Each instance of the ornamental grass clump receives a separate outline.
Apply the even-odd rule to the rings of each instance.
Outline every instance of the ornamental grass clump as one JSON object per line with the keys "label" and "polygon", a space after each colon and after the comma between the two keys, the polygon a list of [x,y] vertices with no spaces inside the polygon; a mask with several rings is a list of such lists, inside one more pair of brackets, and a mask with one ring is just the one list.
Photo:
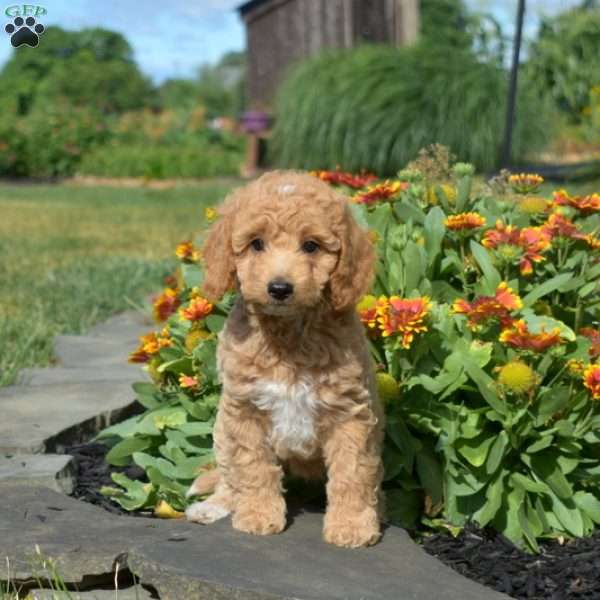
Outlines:
{"label": "ornamental grass clump", "polygon": [[[579,198],[561,190],[543,200],[547,207],[542,213],[520,210],[520,202],[535,192],[542,179],[533,173],[504,178],[505,185],[475,183],[472,166],[449,161],[448,168],[429,170],[428,161],[417,161],[394,178],[378,182],[364,175],[315,173],[346,193],[357,220],[368,229],[379,258],[372,291],[358,303],[357,312],[370,341],[378,389],[386,407],[385,484],[389,520],[408,527],[420,523],[433,528],[460,528],[469,521],[496,529],[519,546],[536,552],[541,538],[585,536],[600,524],[600,206],[594,194]],[[165,511],[164,501],[177,513],[186,508],[185,490],[199,471],[213,468],[211,435],[219,391],[215,361],[216,337],[233,303],[230,293],[214,306],[202,296],[203,275],[197,246],[188,241],[178,249],[179,269],[155,302],[158,330],[143,337],[130,360],[146,363],[154,382],[134,386],[146,413],[103,431],[101,437],[113,446],[106,459],[114,465],[138,464],[146,471],[147,482],[132,481],[122,474],[112,476],[118,486],[104,490],[125,508]]]}

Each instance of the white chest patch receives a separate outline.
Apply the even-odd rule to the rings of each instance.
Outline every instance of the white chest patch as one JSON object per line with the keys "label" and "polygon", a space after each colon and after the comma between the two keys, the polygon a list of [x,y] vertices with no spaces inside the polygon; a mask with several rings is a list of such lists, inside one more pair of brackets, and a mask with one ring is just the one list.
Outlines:
{"label": "white chest patch", "polygon": [[272,423],[271,442],[274,446],[278,454],[299,454],[307,457],[314,452],[316,444],[316,421],[318,402],[313,386],[308,382],[300,382],[290,386],[277,382],[264,380],[257,383],[256,390],[257,396],[254,402],[259,410],[270,412]]}

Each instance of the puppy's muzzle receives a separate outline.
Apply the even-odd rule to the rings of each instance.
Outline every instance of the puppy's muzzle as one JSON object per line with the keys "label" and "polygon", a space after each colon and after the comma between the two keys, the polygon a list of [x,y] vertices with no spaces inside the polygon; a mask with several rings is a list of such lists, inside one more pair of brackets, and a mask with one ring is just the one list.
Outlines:
{"label": "puppy's muzzle", "polygon": [[273,299],[280,301],[284,301],[293,294],[294,288],[293,284],[289,282],[282,279],[274,279],[268,283],[267,288],[268,293]]}

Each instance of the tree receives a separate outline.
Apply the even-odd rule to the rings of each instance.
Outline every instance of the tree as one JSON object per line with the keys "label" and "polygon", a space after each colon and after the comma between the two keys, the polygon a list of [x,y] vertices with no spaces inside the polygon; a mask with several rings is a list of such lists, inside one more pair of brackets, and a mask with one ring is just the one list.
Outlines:
{"label": "tree", "polygon": [[140,71],[134,61],[132,48],[122,34],[98,28],[75,31],[66,31],[58,27],[48,27],[43,38],[43,51],[26,48],[16,50],[0,74],[0,102],[5,109],[21,115],[48,105],[69,103],[73,105],[99,110],[103,113],[116,113],[146,105],[153,100],[151,83]]}

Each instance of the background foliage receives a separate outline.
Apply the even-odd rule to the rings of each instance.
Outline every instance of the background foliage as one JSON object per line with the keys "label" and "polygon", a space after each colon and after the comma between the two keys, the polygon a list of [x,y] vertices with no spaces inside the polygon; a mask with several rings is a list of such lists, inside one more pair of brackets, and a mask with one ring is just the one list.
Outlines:
{"label": "background foliage", "polygon": [[168,80],[156,87],[142,74],[134,61],[132,48],[121,34],[99,28],[68,32],[57,27],[49,27],[44,34],[43,52],[15,52],[0,73],[0,103],[3,108],[0,118],[0,175],[46,177],[71,175],[77,172],[107,176],[198,177],[238,173],[242,143],[235,133],[212,128],[212,119],[217,116],[236,116],[243,104],[244,54],[228,53],[217,65],[201,67],[197,80]]}
{"label": "background foliage", "polygon": [[[412,47],[399,49],[375,46],[324,55],[300,64],[283,85],[275,108],[278,116],[273,139],[273,156],[281,165],[305,168],[333,168],[338,164],[349,170],[367,169],[380,174],[392,174],[413,157],[420,148],[436,141],[449,146],[452,150],[483,169],[490,169],[496,164],[503,132],[507,77],[497,60],[482,62],[470,49],[435,44],[424,41]],[[552,110],[545,98],[523,85],[519,99],[519,116],[515,132],[514,157],[520,158],[542,146],[552,132]]]}

